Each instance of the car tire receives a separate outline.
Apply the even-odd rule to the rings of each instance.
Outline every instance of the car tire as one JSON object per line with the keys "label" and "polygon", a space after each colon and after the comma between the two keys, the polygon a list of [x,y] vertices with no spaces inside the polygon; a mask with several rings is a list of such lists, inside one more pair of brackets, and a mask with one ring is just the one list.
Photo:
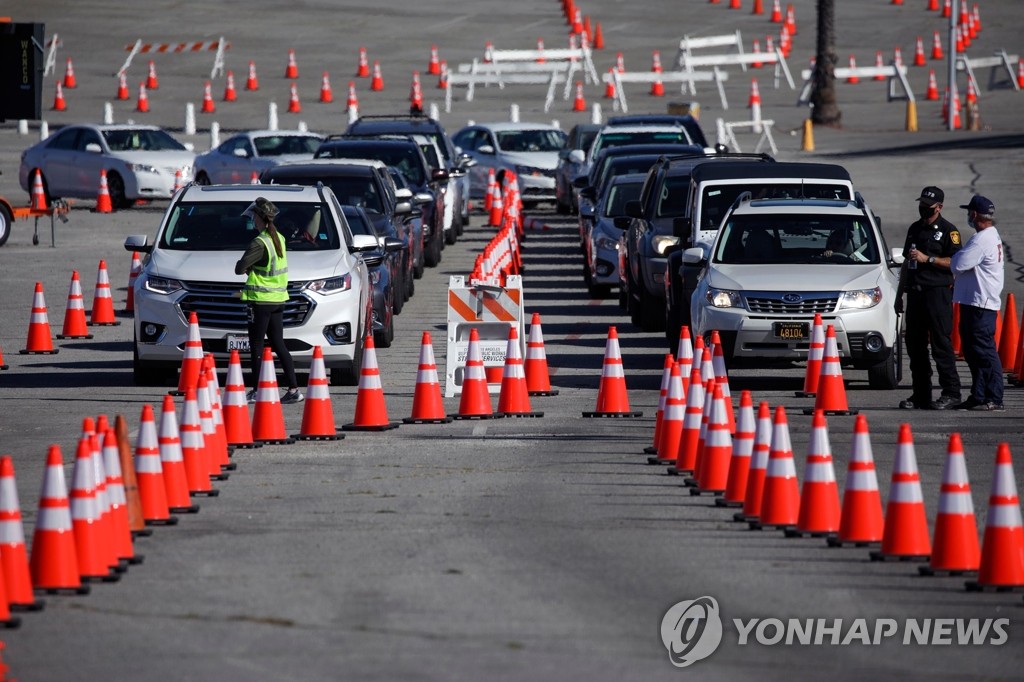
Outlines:
{"label": "car tire", "polygon": [[404,306],[404,295],[405,287],[403,278],[397,282],[392,280],[391,302],[390,306],[394,314],[400,314]]}
{"label": "car tire", "polygon": [[363,345],[362,332],[357,337],[356,347],[351,367],[346,368],[338,367],[331,368],[329,380],[332,386],[357,386],[360,380],[363,351]]}
{"label": "car tire", "polygon": [[429,246],[425,251],[424,259],[426,266],[435,267],[441,262],[441,253],[442,249],[441,244],[441,240],[434,238]]}
{"label": "car tire", "polygon": [[[425,249],[420,254],[419,258],[414,262],[413,271],[413,275],[414,279],[421,279],[424,273],[426,264]],[[414,291],[414,284],[413,289]]]}
{"label": "car tire", "polygon": [[446,245],[454,245],[457,241],[458,234],[456,226],[454,220],[451,229],[447,230],[444,235],[444,241]]}
{"label": "car tire", "polygon": [[376,347],[385,348],[389,348],[392,344],[395,332],[394,325],[394,315],[398,313],[392,309],[391,315],[387,315],[387,322],[383,329],[374,332],[374,342]]}
{"label": "car tire", "polygon": [[117,172],[112,172],[108,174],[108,190],[112,205],[116,209],[126,209],[131,207],[133,202],[126,196],[125,184],[123,179]]}
{"label": "car tire", "polygon": [[195,178],[195,182],[197,185],[201,185],[205,186],[213,184],[212,183],[208,175],[204,172],[200,172]]}
{"label": "car tire", "polygon": [[669,351],[673,353],[677,352],[680,333],[682,324],[679,320],[679,314],[675,306],[670,306],[666,301],[665,328],[665,335]]}
{"label": "car tire", "polygon": [[902,343],[899,335],[897,335],[895,345],[884,361],[878,363],[868,368],[868,378],[869,388],[876,390],[890,390],[898,388],[900,382],[902,357]]}
{"label": "car tire", "polygon": [[3,246],[8,240],[13,227],[13,217],[10,211],[5,204],[0,203],[0,246]]}

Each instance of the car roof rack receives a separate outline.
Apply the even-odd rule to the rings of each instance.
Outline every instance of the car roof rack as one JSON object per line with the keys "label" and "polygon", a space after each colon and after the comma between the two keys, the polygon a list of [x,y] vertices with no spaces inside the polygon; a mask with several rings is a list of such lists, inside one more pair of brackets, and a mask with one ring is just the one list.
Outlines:
{"label": "car roof rack", "polygon": [[404,114],[398,113],[396,114],[366,115],[362,115],[354,122],[357,123],[362,120],[395,120],[412,119],[434,121],[430,117],[423,113],[409,114]]}

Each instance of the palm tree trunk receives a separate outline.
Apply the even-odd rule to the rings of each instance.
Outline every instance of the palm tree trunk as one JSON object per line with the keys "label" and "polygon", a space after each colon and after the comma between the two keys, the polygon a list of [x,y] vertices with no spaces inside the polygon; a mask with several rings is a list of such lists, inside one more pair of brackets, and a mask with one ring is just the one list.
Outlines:
{"label": "palm tree trunk", "polygon": [[812,105],[811,120],[816,125],[840,126],[841,114],[836,99],[834,70],[837,60],[835,45],[835,0],[817,0],[817,43],[816,58],[812,76],[812,91],[810,100]]}

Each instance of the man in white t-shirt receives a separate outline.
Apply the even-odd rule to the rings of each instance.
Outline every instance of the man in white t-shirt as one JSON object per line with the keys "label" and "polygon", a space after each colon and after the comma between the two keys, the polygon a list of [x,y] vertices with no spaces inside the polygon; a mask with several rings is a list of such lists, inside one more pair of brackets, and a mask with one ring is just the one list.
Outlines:
{"label": "man in white t-shirt", "polygon": [[963,355],[970,369],[972,379],[971,394],[956,408],[978,411],[1003,411],[1003,370],[996,346],[995,331],[997,314],[1001,306],[1001,297],[1004,281],[1004,266],[1002,241],[995,227],[994,205],[989,199],[975,194],[967,205],[961,205],[968,213],[968,224],[977,231],[961,250],[952,255],[950,267],[954,275],[953,302],[959,304],[960,317],[959,326]]}

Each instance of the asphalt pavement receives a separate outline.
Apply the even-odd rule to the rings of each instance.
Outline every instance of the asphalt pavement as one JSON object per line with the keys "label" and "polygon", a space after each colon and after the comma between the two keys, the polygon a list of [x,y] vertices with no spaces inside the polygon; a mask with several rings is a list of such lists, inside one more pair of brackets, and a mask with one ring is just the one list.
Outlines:
{"label": "asphalt pavement", "polygon": [[[21,628],[3,632],[3,659],[16,679],[249,680],[675,679],[694,674],[703,679],[864,678],[1017,679],[1024,659],[1021,594],[964,592],[962,577],[918,578],[916,564],[870,562],[865,548],[826,549],[821,539],[784,539],[779,532],[751,531],[647,462],[665,345],[662,336],[633,328],[613,299],[592,300],[583,284],[574,222],[540,210],[524,243],[526,311],[541,313],[556,397],[533,399],[544,418],[407,426],[383,433],[354,433],[338,443],[304,443],[235,452],[238,468],[198,513],[135,543],[146,559],[115,584],[95,585],[87,597],[50,596],[43,612],[24,614]],[[114,102],[115,118],[159,123],[204,151],[213,119],[226,131],[265,126],[269,101],[277,101],[281,126],[341,133],[347,81],[357,80],[363,114],[405,111],[412,70],[425,72],[432,43],[450,66],[482,55],[485,40],[500,48],[556,47],[567,37],[560,4],[552,0],[458,5],[431,0],[415,4],[243,3],[147,3],[144,9],[111,2],[39,2],[5,11],[17,21],[43,21],[63,38],[56,75],[71,56],[78,80],[65,113],[45,112],[49,126],[100,119],[130,43],[229,39],[227,63],[241,86],[249,59],[257,64],[262,88],[197,119],[197,135],[183,135],[185,101],[199,103],[213,53],[154,56],[161,80],[147,115],[134,112],[134,89],[150,57],[138,55],[129,71],[133,101]],[[117,310],[123,307],[131,255],[122,246],[125,235],[155,231],[166,201],[102,216],[82,199],[50,243],[49,223],[40,223],[40,245],[32,245],[32,222],[21,221],[0,253],[0,346],[10,370],[0,373],[0,453],[13,455],[26,536],[31,539],[47,446],[59,443],[70,465],[83,416],[123,414],[135,429],[143,403],[158,404],[163,394],[131,382],[131,323],[92,329],[92,340],[57,342],[57,356],[22,355],[35,281],[45,286],[51,328],[59,332],[70,272],[78,269],[88,302],[99,259],[107,259]],[[953,208],[979,191],[994,200],[1006,249],[1006,291],[1024,296],[1014,217],[1021,163],[1020,91],[987,85],[980,94],[983,131],[943,132],[937,103],[918,101],[919,133],[904,133],[905,101],[886,102],[884,83],[841,84],[842,128],[815,130],[816,152],[801,152],[800,126],[808,111],[795,105],[796,93],[758,73],[765,117],[775,119],[780,158],[842,163],[881,219],[891,247],[901,243],[922,186],[939,185]],[[911,423],[930,524],[934,521],[948,434],[962,433],[979,532],[984,523],[997,443],[1010,441],[1020,489],[1024,391],[1007,388],[1005,413],[911,412],[894,409],[910,388],[874,392],[859,373],[847,373],[847,399],[868,417],[883,500],[887,495],[899,424]],[[603,0],[580,8],[602,26],[606,49],[594,53],[599,73],[622,51],[629,69],[648,70],[654,48],[668,65],[683,34],[713,35],[741,29],[746,42],[778,31],[764,16],[720,2],[617,4]],[[1007,642],[978,645],[904,645],[899,636],[875,645],[742,644],[734,619],[844,619],[844,635],[854,620],[1008,619]],[[432,332],[439,368],[444,367],[447,277],[465,273],[493,233],[476,213],[465,235],[421,281],[396,323],[396,343],[377,352],[391,419],[410,413],[422,330]],[[839,54],[869,63],[899,44],[908,63],[916,36],[929,40],[944,22],[918,3],[876,3],[840,3]],[[590,118],[561,99],[545,113],[541,87],[482,88],[471,103],[458,90],[449,114],[431,77],[424,76],[426,104],[437,103],[449,133],[470,121],[503,120],[515,102],[523,119],[558,120],[564,128]],[[683,671],[673,666],[661,639],[661,618],[675,603],[704,596],[717,599],[725,625],[720,649]],[[809,400],[792,397],[802,384],[803,368],[732,371],[731,388],[787,408],[800,479],[810,433]],[[619,331],[631,403],[642,419],[583,420],[579,413],[594,407],[608,325]],[[743,120],[750,75],[733,68],[726,89],[732,107],[723,111],[712,88],[655,99],[631,85],[630,111],[663,111],[667,101],[700,101],[703,128],[712,138],[715,119]],[[1023,5],[993,2],[981,5],[983,28],[972,52],[1018,51]],[[35,121],[26,137],[9,121],[0,125],[0,193],[22,206],[28,197],[17,185],[18,154],[39,135]],[[790,62],[797,73],[812,53],[814,2],[794,1],[799,29]],[[841,486],[850,452],[854,417],[832,417],[828,427]],[[360,44],[383,65],[386,89],[374,94],[354,74]],[[289,47],[297,52],[302,113],[286,114],[289,81],[283,77]],[[356,389],[331,387],[337,424],[351,422]],[[326,69],[336,92],[334,105],[315,101]],[[601,86],[587,85],[587,100],[612,113]],[[300,424],[302,405],[284,407],[289,432]],[[929,68],[917,67],[909,75],[920,98]],[[960,209],[947,208],[946,216],[968,232]]]}

